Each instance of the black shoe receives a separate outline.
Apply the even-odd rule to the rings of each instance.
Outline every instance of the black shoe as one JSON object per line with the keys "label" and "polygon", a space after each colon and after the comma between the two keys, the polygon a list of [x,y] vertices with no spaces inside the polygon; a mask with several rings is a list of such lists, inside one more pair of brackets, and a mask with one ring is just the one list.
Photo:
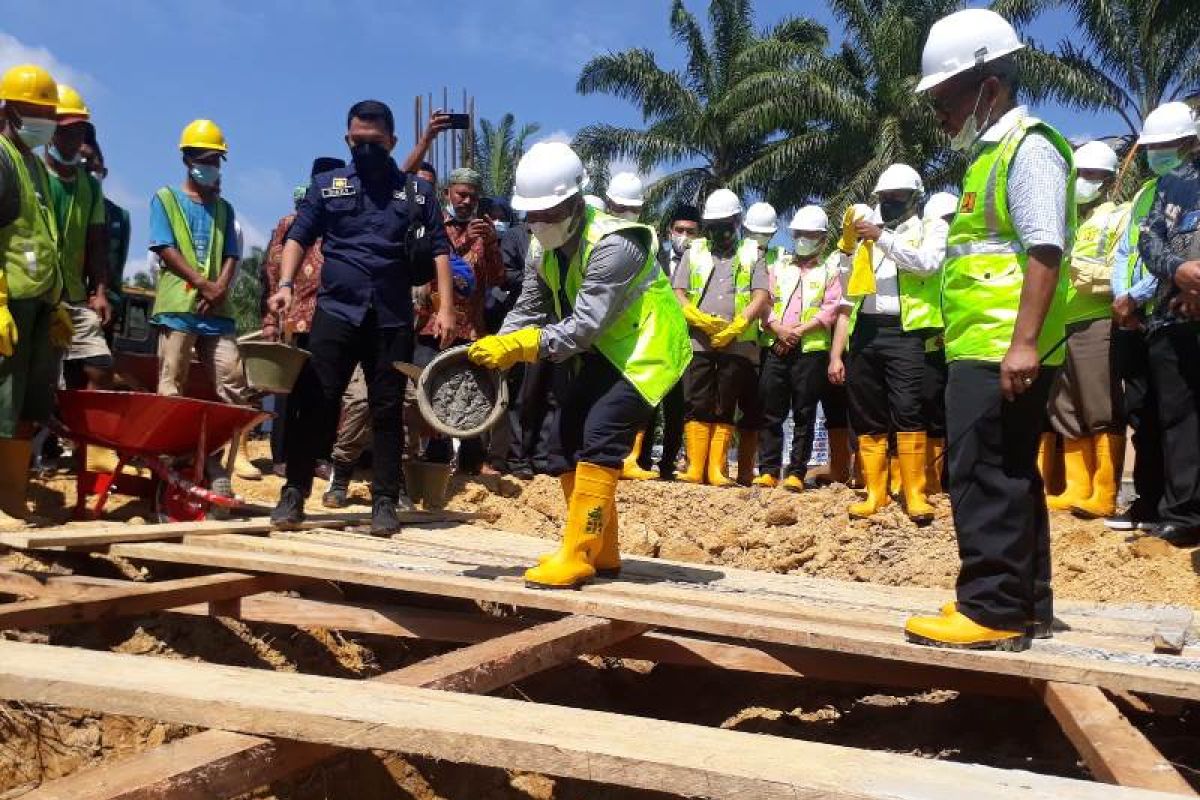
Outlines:
{"label": "black shoe", "polygon": [[1179,525],[1171,523],[1165,523],[1158,526],[1151,535],[1161,539],[1176,547],[1185,548],[1200,545],[1200,527]]}
{"label": "black shoe", "polygon": [[397,512],[396,501],[387,497],[376,497],[373,502],[371,527],[370,534],[377,536],[390,536],[400,531],[401,525]]}
{"label": "black shoe", "polygon": [[278,503],[270,517],[272,526],[278,529],[286,529],[298,527],[305,520],[304,499],[299,489],[292,486],[284,486]]}
{"label": "black shoe", "polygon": [[1110,529],[1118,531],[1147,530],[1152,530],[1159,525],[1159,520],[1154,516],[1141,513],[1135,503],[1125,513],[1106,518],[1103,523]]}
{"label": "black shoe", "polygon": [[328,487],[322,498],[322,505],[327,508],[334,509],[342,509],[348,505],[348,490],[354,468],[353,464],[345,464],[335,461],[331,479]]}
{"label": "black shoe", "polygon": [[1040,639],[1044,640],[1053,638],[1054,620],[1049,621],[1041,621],[1032,623],[1028,629],[1029,636],[1033,639]]}
{"label": "black shoe", "polygon": [[532,468],[526,465],[522,465],[511,470],[512,477],[524,481],[534,480],[535,474]]}

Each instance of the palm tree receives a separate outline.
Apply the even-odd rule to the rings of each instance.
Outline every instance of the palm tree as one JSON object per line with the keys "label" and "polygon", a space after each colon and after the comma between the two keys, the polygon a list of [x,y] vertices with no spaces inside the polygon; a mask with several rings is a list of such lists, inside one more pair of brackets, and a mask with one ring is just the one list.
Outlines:
{"label": "palm tree", "polygon": [[483,176],[485,194],[492,197],[507,198],[511,196],[517,163],[524,154],[527,140],[541,128],[537,123],[528,123],[517,129],[514,114],[506,113],[497,124],[480,118],[478,133],[475,137],[475,147],[474,160],[477,168]]}
{"label": "palm tree", "polygon": [[669,171],[648,188],[647,200],[656,211],[678,202],[696,202],[715,188],[726,187],[742,193],[764,193],[777,177],[765,161],[777,146],[767,132],[747,131],[734,125],[740,109],[726,101],[730,90],[755,70],[755,62],[763,53],[758,46],[768,40],[781,47],[818,51],[827,44],[826,32],[820,25],[804,19],[787,19],[764,34],[754,32],[751,0],[709,0],[709,35],[680,0],[673,0],[668,23],[673,37],[686,53],[686,67],[682,72],[661,68],[650,50],[637,49],[595,57],[584,66],[576,88],[581,94],[606,93],[628,100],[639,106],[645,125],[642,129],[600,123],[587,126],[577,134],[574,144],[588,163],[631,159],[644,174],[658,167]]}

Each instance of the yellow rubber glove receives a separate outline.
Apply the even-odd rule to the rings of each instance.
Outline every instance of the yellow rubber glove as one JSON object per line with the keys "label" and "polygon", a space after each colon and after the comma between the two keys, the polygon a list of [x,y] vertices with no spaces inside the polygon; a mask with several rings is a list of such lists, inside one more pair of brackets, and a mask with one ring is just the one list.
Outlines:
{"label": "yellow rubber glove", "polygon": [[876,293],[877,289],[874,270],[873,257],[874,241],[867,240],[859,243],[854,253],[851,271],[847,286],[846,294],[851,297],[863,297]]}
{"label": "yellow rubber glove", "polygon": [[6,275],[0,271],[0,357],[11,357],[18,340],[18,331],[14,320],[8,307],[8,287]]}
{"label": "yellow rubber glove", "polygon": [[486,336],[471,344],[468,350],[468,358],[474,363],[487,368],[505,371],[520,362],[532,363],[538,360],[539,352],[541,329],[537,327],[527,327],[508,334]]}
{"label": "yellow rubber glove", "polygon": [[839,250],[847,255],[852,253],[858,242],[858,237],[854,227],[854,223],[859,217],[860,212],[856,205],[847,208],[843,216],[841,236],[837,244]]}
{"label": "yellow rubber glove", "polygon": [[66,350],[70,346],[73,336],[74,330],[69,311],[65,305],[61,303],[53,310],[50,322],[49,336],[52,346],[57,349]]}
{"label": "yellow rubber glove", "polygon": [[750,325],[750,321],[744,317],[738,316],[721,330],[710,337],[710,344],[716,349],[721,349],[727,346],[745,332]]}
{"label": "yellow rubber glove", "polygon": [[711,337],[725,328],[730,323],[721,317],[704,312],[690,302],[683,306],[684,317],[690,326],[705,333]]}

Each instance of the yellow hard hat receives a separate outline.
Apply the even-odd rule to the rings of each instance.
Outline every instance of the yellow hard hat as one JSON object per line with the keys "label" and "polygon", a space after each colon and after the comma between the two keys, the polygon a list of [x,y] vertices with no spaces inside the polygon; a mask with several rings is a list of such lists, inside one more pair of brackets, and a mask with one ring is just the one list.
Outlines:
{"label": "yellow hard hat", "polygon": [[179,145],[180,149],[194,148],[208,150],[214,150],[224,153],[228,151],[227,144],[223,132],[215,122],[207,119],[198,119],[188,124],[182,132]]}
{"label": "yellow hard hat", "polygon": [[89,120],[90,116],[90,111],[80,94],[73,88],[65,84],[59,83],[57,90],[58,96],[57,113],[60,122]]}
{"label": "yellow hard hat", "polygon": [[0,100],[20,102],[56,108],[58,104],[58,94],[57,85],[50,73],[43,68],[32,64],[22,64],[11,68],[0,77]]}

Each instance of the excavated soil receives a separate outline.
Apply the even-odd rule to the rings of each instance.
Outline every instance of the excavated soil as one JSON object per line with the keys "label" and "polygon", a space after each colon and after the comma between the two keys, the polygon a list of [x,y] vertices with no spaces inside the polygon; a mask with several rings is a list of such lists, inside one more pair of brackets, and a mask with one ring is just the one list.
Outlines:
{"label": "excavated soil", "polygon": [[[1048,712],[1038,702],[996,701],[947,691],[883,693],[871,687],[589,658],[498,692],[504,696],[915,755],[1085,778],[1088,773]],[[844,509],[855,493],[839,486],[792,495],[781,490],[727,489],[647,482],[622,484],[618,493],[623,551],[685,561],[883,584],[952,588],[957,567],[953,531],[946,498],[936,498],[937,518],[931,526],[918,529],[894,505],[869,522],[848,521]],[[420,642],[212,619],[159,616],[5,636],[94,649],[364,679],[430,656],[442,648]],[[246,797],[263,800],[647,800],[668,795],[366,752],[351,754]],[[44,781],[125,756],[195,732],[185,727],[76,710],[0,703],[0,800],[19,797]],[[1056,591],[1070,599],[1200,605],[1200,551],[1182,551],[1109,531],[1100,523],[1054,514],[1052,524]],[[489,526],[556,538],[565,509],[557,480],[541,477],[525,483],[508,478],[454,479],[448,508],[482,512]],[[1122,708],[1140,729],[1200,789],[1200,715],[1195,704],[1177,704],[1165,714]],[[59,553],[51,560],[13,552],[0,555],[0,568],[71,572],[137,579],[176,577],[169,567],[140,568],[118,559]],[[62,475],[40,482],[33,494],[40,515],[62,522],[75,493],[70,478]],[[252,501],[274,503],[281,482],[271,476],[259,482],[235,481],[238,491]],[[145,505],[113,498],[113,516],[137,523],[151,515]],[[367,487],[354,483],[351,500],[368,503]],[[319,490],[309,504],[319,510]]]}

